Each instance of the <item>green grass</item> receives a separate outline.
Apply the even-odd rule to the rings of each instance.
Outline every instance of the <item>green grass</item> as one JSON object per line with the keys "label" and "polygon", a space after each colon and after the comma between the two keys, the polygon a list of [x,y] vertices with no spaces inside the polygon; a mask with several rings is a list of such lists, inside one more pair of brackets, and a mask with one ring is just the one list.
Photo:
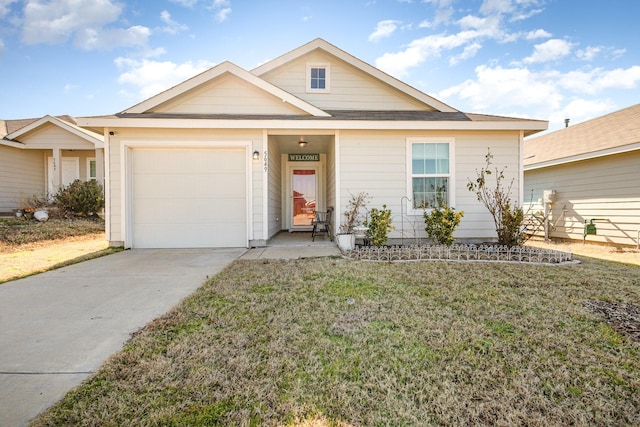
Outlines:
{"label": "green grass", "polygon": [[396,264],[353,262],[340,259],[312,259],[295,261],[237,261],[175,308],[140,331],[96,374],[37,420],[34,425],[173,425],[177,426],[246,425],[325,425],[348,426],[377,425],[640,425],[640,344],[621,335],[582,305],[587,300],[606,300],[640,304],[640,267],[586,259],[583,265],[553,266],[432,262]]}
{"label": "green grass", "polygon": [[46,222],[41,222],[31,219],[0,218],[0,242],[9,245],[17,245],[37,242],[47,240],[51,240],[96,233],[104,232],[104,220],[100,219],[51,219]]}

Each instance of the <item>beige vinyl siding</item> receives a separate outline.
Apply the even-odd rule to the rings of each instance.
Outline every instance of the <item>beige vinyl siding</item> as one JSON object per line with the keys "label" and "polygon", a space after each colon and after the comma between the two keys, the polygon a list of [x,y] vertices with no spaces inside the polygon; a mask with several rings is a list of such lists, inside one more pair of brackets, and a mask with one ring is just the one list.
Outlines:
{"label": "beige vinyl siding", "polygon": [[267,238],[271,238],[282,229],[282,221],[281,214],[283,210],[282,203],[282,166],[281,151],[278,143],[272,138],[269,139],[268,162],[268,219],[269,229]]}
{"label": "beige vinyl siding", "polygon": [[303,114],[300,110],[272,95],[258,88],[235,76],[226,74],[212,81],[154,109],[154,112],[165,113],[196,114],[286,114]]}
{"label": "beige vinyl siding", "polygon": [[39,150],[26,150],[0,145],[0,212],[10,212],[20,207],[20,201],[25,198],[35,195],[41,195],[45,193],[44,156],[43,152]]}
{"label": "beige vinyl siding", "polygon": [[550,167],[525,171],[525,198],[531,198],[532,210],[543,210],[542,197],[543,190],[556,190],[556,201],[551,206],[550,222],[555,225],[555,230],[551,230],[550,236],[555,238],[583,240],[584,222],[598,217],[606,220],[597,222],[597,235],[587,235],[587,241],[628,245],[637,244],[637,234],[640,229],[640,151],[626,153],[608,156]]}
{"label": "beige vinyl siding", "polygon": [[[121,180],[121,160],[122,156],[121,145],[124,141],[134,141],[155,142],[166,144],[174,143],[179,144],[185,141],[194,142],[252,142],[251,152],[257,150],[262,153],[262,130],[215,130],[193,129],[128,129],[124,128],[115,130],[116,135],[110,137],[110,156],[109,160],[110,172],[110,186],[109,190],[110,200],[110,235],[106,238],[113,243],[122,243],[126,239],[123,234],[122,201],[123,184]],[[252,204],[253,217],[249,219],[252,223],[254,234],[254,239],[263,239],[262,208],[262,162],[251,162],[253,180],[251,192],[252,196],[250,203]]]}
{"label": "beige vinyl siding", "polygon": [[[321,109],[348,110],[432,110],[432,108],[385,84],[371,77],[365,73],[331,55],[318,51],[314,51],[289,63],[285,66],[277,68],[259,77],[306,101]],[[307,63],[330,63],[330,93],[307,93],[306,89],[307,85],[306,78]]]}
{"label": "beige vinyl siding", "polygon": [[380,208],[384,203],[392,211],[395,230],[389,237],[409,239],[426,237],[423,215],[408,211],[406,202],[401,197],[411,195],[411,190],[407,188],[407,138],[433,137],[454,138],[455,160],[455,174],[452,178],[451,185],[455,186],[455,200],[451,200],[451,204],[458,210],[464,210],[465,214],[455,236],[461,239],[486,241],[496,239],[495,228],[491,217],[484,206],[479,203],[474,194],[467,190],[468,179],[475,179],[476,171],[483,167],[488,147],[494,157],[493,162],[495,166],[507,166],[505,173],[507,182],[514,178],[513,191],[513,200],[518,204],[518,192],[520,183],[518,179],[519,137],[517,132],[414,132],[397,133],[389,131],[372,134],[353,131],[341,131],[341,146],[340,207],[337,213],[341,218],[351,194],[356,194],[365,190],[370,196],[369,208],[375,207]]}
{"label": "beige vinyl siding", "polygon": [[20,137],[20,141],[24,143],[27,149],[51,149],[55,148],[72,150],[91,150],[95,149],[95,145],[83,138],[57,126],[50,123],[48,123]]}

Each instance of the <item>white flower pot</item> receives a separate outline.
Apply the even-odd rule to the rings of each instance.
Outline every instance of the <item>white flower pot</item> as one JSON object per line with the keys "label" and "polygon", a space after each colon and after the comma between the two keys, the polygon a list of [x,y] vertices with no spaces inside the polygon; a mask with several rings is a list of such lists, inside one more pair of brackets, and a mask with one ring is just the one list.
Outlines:
{"label": "white flower pot", "polygon": [[337,234],[336,236],[336,240],[339,248],[342,252],[353,250],[355,246],[355,235],[353,234]]}
{"label": "white flower pot", "polygon": [[356,240],[357,239],[364,239],[366,236],[369,229],[367,228],[369,227],[360,226],[358,227],[354,227],[354,232]]}

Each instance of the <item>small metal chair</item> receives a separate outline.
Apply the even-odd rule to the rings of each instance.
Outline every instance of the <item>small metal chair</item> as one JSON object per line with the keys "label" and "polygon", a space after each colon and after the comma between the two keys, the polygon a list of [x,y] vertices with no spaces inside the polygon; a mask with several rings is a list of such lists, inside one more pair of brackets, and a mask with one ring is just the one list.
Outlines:
{"label": "small metal chair", "polygon": [[332,208],[330,208],[325,212],[315,211],[315,215],[312,223],[313,227],[312,232],[312,241],[315,241],[315,237],[321,233],[326,233],[329,237],[332,242],[333,240],[333,236],[331,232],[331,226]]}

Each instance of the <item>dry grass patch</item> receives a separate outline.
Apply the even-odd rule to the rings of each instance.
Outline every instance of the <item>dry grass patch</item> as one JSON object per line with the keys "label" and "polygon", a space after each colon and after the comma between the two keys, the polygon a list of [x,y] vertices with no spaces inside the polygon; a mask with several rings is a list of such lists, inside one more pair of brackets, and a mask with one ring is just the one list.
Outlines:
{"label": "dry grass patch", "polygon": [[585,301],[606,300],[640,304],[640,268],[588,259],[583,265],[549,266],[503,264],[428,263],[396,264],[350,262],[342,259],[313,259],[293,261],[237,261],[177,307],[139,332],[89,380],[36,421],[34,425],[354,425],[636,425],[640,423],[640,345],[618,333],[583,305]]}
{"label": "dry grass patch", "polygon": [[105,255],[118,251],[120,249],[108,248],[104,233],[104,221],[89,219],[52,219],[42,224],[34,220],[18,219],[0,219],[0,283],[41,272]]}

